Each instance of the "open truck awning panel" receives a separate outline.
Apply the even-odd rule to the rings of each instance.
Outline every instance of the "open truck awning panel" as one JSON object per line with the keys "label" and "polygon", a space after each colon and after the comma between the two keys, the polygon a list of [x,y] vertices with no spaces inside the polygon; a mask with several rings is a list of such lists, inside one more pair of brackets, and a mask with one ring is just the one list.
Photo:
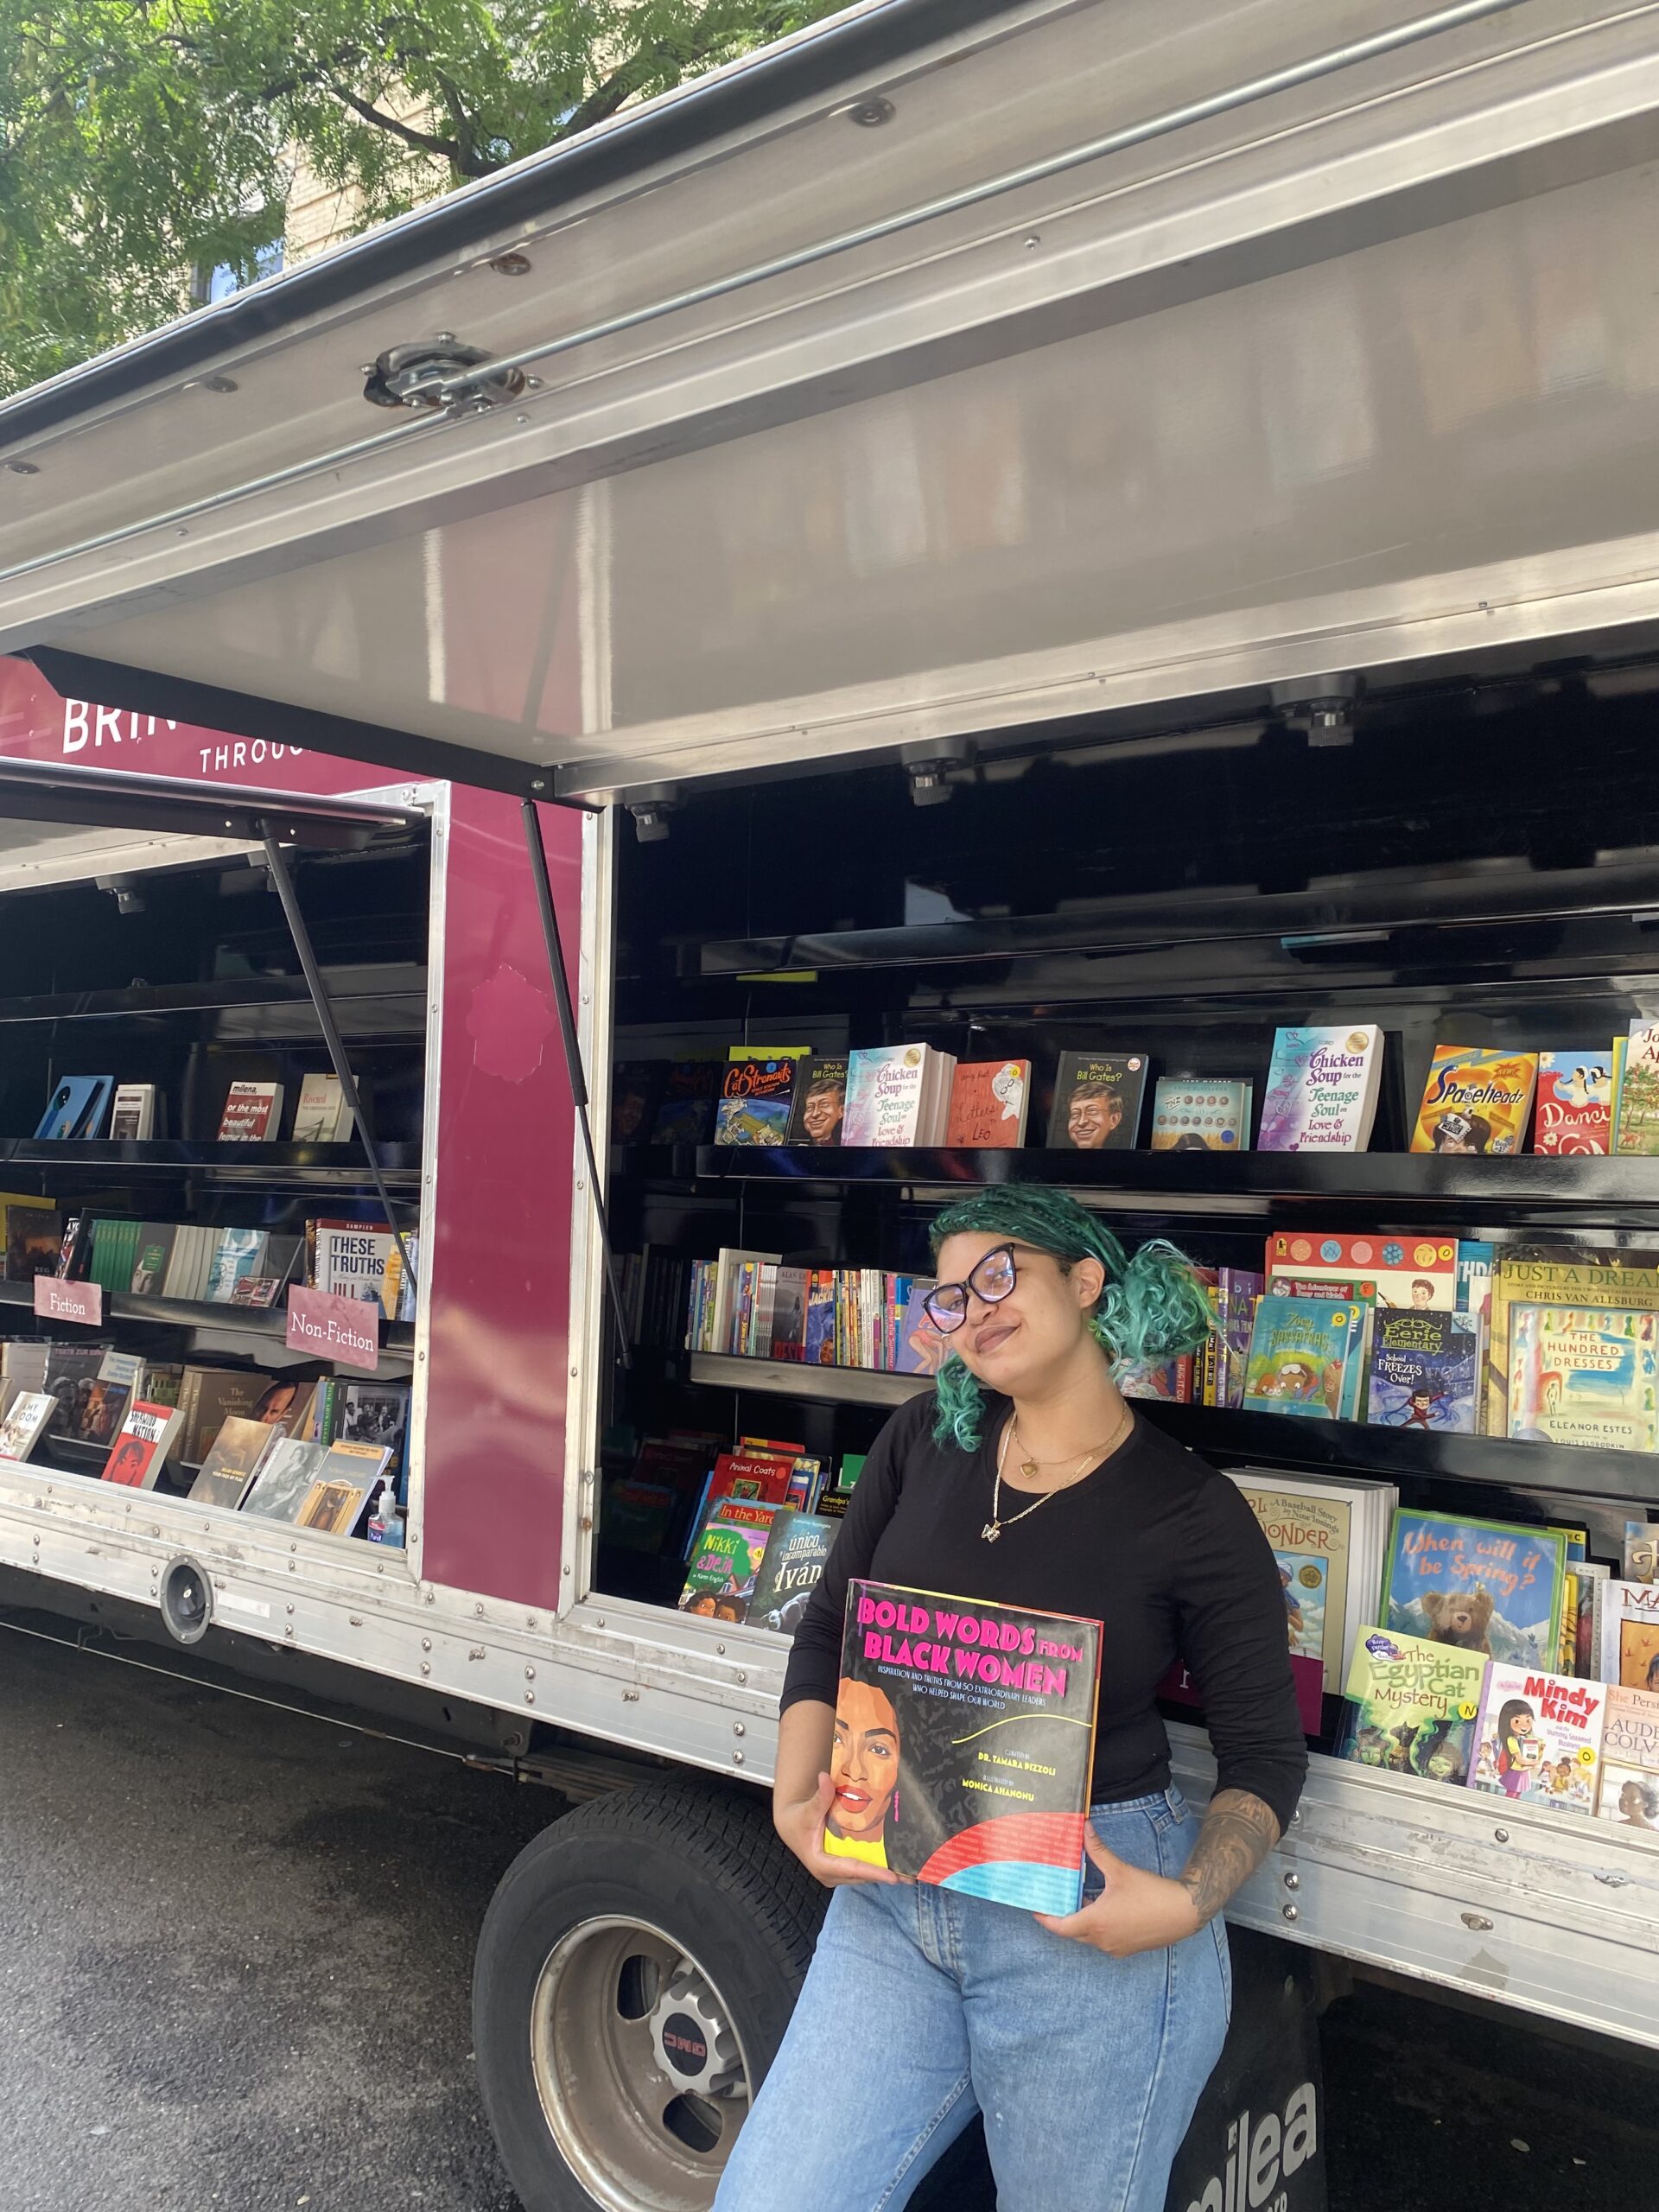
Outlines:
{"label": "open truck awning panel", "polygon": [[[1649,268],[1659,198],[1659,5],[1487,0],[1436,14],[1393,0],[1106,0],[946,11],[893,0],[639,114],[605,156],[559,149],[431,214],[423,263],[417,218],[349,249],[349,291],[303,270],[257,289],[243,322],[192,323],[0,410],[10,485],[0,519],[0,649],[57,648],[109,704],[166,711],[156,679],[203,686],[187,713],[257,736],[295,707],[342,718],[337,749],[418,772],[465,773],[516,791],[606,797],[645,784],[1361,668],[1517,655],[1605,629],[1645,640],[1659,616],[1659,547],[1644,456],[1659,436],[1659,310]],[[507,403],[408,421],[364,404],[364,367],[389,347],[445,332],[537,379]],[[531,264],[511,277],[488,265],[512,249]]]}

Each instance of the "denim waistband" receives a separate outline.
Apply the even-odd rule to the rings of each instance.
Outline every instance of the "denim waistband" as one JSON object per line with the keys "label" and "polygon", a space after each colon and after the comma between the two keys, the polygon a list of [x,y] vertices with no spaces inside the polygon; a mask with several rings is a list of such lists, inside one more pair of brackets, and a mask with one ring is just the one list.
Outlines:
{"label": "denim waistband", "polygon": [[1164,1827],[1185,1819],[1188,1809],[1183,1794],[1173,1784],[1166,1789],[1125,1800],[1104,1801],[1090,1805],[1090,1820],[1103,1821],[1120,1815],[1141,1814],[1151,1819],[1156,1826]]}

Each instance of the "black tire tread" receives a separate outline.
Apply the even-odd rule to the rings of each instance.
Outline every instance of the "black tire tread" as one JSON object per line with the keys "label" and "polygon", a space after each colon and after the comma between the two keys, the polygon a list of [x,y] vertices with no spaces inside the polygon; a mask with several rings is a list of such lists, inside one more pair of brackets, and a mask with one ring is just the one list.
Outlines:
{"label": "black tire tread", "polygon": [[713,1783],[677,1779],[660,1783],[645,1783],[576,1806],[527,1844],[503,1878],[497,1896],[504,1897],[544,1854],[583,1834],[612,1835],[632,1845],[653,1841],[681,1859],[701,1862],[710,1876],[735,1895],[755,1932],[798,1979],[805,1974],[828,1897],[783,1845],[760,1802]]}

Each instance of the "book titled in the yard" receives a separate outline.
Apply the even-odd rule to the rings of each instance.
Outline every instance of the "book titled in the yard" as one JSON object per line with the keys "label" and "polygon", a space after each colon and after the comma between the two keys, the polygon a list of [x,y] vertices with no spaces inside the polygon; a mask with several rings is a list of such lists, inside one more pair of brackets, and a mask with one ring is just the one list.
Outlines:
{"label": "book titled in the yard", "polygon": [[1100,1628],[1098,1623],[857,1580],[849,1584],[830,1765],[834,1795],[823,1835],[825,1852],[891,1869],[918,1881],[1031,1910],[1066,1914],[1080,1905],[1097,1693]]}
{"label": "book titled in the yard", "polygon": [[1137,1143],[1149,1063],[1146,1053],[1101,1054],[1066,1052],[1059,1056],[1047,1138],[1048,1147],[1087,1150],[1132,1149]]}
{"label": "book titled in the yard", "polygon": [[284,1089],[281,1083],[240,1081],[231,1084],[218,1133],[220,1141],[273,1141],[278,1131]]}
{"label": "book titled in the yard", "polygon": [[1382,1039],[1376,1024],[1334,1027],[1283,1027],[1277,1029],[1256,1148],[1265,1151],[1363,1151],[1370,1141],[1380,1087]]}

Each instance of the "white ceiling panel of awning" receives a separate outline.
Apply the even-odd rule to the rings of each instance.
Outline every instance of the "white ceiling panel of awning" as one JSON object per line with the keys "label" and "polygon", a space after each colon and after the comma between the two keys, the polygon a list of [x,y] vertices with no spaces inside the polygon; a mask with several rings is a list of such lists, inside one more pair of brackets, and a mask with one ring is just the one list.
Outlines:
{"label": "white ceiling panel of awning", "polygon": [[[264,335],[242,324],[194,374],[64,393],[55,422],[0,408],[0,452],[38,472],[0,481],[0,650],[54,645],[107,665],[110,704],[124,669],[210,688],[225,728],[265,701],[363,724],[440,747],[488,779],[581,794],[1353,668],[1485,652],[1659,617],[1650,458],[1659,443],[1659,311],[1649,270],[1659,203],[1659,7],[1530,0],[1434,19],[1398,0],[1033,0],[856,69],[699,140],[690,94],[638,166],[568,190],[557,160],[521,170],[512,224],[411,268],[397,228],[360,245],[353,292],[289,315],[306,272],[270,286]],[[446,331],[537,379],[508,404],[410,423],[364,404],[363,368],[389,346]],[[940,16],[866,8],[819,38],[861,62],[875,22]],[[1003,189],[1007,178],[1116,135],[1117,148]],[[838,241],[976,190],[979,197],[838,250]]]}

